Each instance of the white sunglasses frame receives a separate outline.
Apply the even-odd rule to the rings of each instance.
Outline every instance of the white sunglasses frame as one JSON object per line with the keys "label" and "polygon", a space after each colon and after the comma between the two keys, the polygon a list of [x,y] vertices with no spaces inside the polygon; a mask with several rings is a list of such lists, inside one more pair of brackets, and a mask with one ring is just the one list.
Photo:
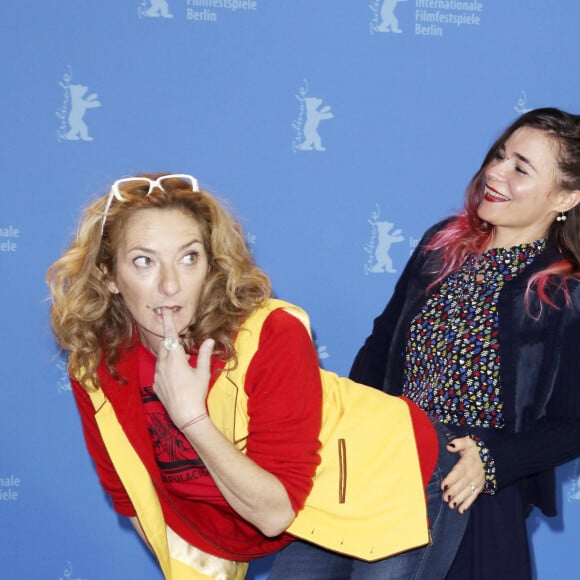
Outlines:
{"label": "white sunglasses frame", "polygon": [[169,179],[180,179],[189,182],[194,192],[199,192],[199,187],[197,179],[191,175],[187,174],[169,174],[158,177],[155,181],[145,177],[127,177],[116,180],[112,185],[110,191],[103,213],[103,217],[101,227],[101,237],[103,234],[105,225],[109,210],[113,200],[116,199],[121,202],[125,201],[120,189],[120,185],[139,182],[149,184],[149,188],[145,196],[149,196],[156,187],[165,192],[162,185],[162,181]]}

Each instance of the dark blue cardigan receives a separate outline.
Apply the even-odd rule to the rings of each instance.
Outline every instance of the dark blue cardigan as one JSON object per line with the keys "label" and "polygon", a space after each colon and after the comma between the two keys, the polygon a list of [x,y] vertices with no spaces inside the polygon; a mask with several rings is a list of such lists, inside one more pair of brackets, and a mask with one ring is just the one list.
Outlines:
{"label": "dark blue cardigan", "polygon": [[[554,467],[580,456],[580,281],[574,280],[567,283],[573,307],[566,306],[562,291],[553,289],[549,295],[559,309],[543,304],[538,320],[526,313],[524,294],[530,276],[562,258],[555,245],[549,240],[545,250],[521,274],[504,284],[500,292],[498,305],[499,325],[500,378],[506,424],[500,436],[486,442],[495,460],[498,489],[520,480],[524,499],[529,507],[536,505],[547,515],[556,515]],[[406,337],[410,322],[426,301],[426,289],[438,270],[439,257],[437,251],[425,252],[425,245],[445,222],[441,222],[427,232],[411,257],[397,284],[393,295],[382,314],[375,319],[372,334],[366,339],[353,364],[350,375],[356,381],[376,387],[395,395],[401,395]],[[530,297],[529,309],[532,314],[538,314],[540,302],[533,293]]]}

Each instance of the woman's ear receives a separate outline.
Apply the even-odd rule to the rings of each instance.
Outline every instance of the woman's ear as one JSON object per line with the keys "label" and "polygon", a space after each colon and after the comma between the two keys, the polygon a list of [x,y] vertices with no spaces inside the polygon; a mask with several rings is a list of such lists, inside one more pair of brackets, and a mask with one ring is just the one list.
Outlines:
{"label": "woman's ear", "polygon": [[572,209],[580,203],[580,190],[574,190],[570,191],[562,191],[560,195],[560,199],[557,210],[558,211],[566,213]]}

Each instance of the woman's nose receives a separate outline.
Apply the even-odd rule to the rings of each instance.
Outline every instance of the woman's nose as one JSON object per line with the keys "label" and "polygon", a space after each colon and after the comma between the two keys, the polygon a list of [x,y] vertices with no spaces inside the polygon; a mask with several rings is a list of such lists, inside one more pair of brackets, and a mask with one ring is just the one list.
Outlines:
{"label": "woman's nose", "polygon": [[162,265],[160,270],[159,289],[161,293],[169,296],[177,293],[180,289],[179,278],[176,268],[170,265]]}
{"label": "woman's nose", "polygon": [[486,178],[491,178],[502,179],[505,175],[506,165],[508,161],[505,159],[496,159],[490,164],[485,172]]}

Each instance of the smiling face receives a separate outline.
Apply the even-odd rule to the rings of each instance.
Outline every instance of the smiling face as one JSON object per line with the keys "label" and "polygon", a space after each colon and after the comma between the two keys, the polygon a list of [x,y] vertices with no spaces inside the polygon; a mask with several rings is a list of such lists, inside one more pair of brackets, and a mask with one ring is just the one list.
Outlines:
{"label": "smiling face", "polygon": [[478,208],[478,216],[494,226],[494,237],[491,243],[492,247],[508,247],[530,242],[546,237],[548,230],[558,213],[569,209],[567,202],[569,195],[558,187],[557,144],[544,131],[525,126],[516,130],[507,140],[496,156],[484,170],[485,182],[484,196]]}
{"label": "smiling face", "polygon": [[181,334],[195,321],[201,293],[204,286],[208,270],[208,258],[205,250],[201,229],[197,221],[191,216],[178,209],[149,209],[136,210],[128,221],[119,241],[116,253],[116,266],[113,278],[108,283],[109,290],[121,296],[136,324],[141,340],[152,352],[157,353],[160,342],[164,339],[162,313],[164,308],[172,313],[177,331]]}

